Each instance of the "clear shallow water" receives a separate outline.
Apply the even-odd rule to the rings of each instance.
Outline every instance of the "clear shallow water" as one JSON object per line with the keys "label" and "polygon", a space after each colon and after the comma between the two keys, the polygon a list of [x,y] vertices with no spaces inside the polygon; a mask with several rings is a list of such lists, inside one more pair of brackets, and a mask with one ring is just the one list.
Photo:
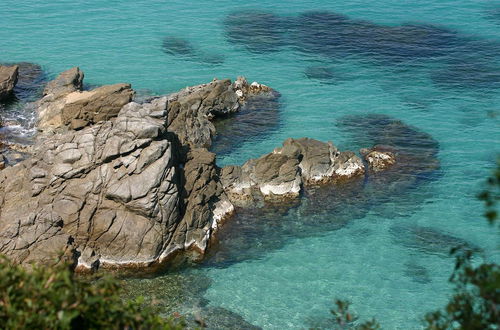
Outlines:
{"label": "clear shallow water", "polygon": [[[401,224],[435,228],[484,248],[487,257],[499,260],[498,235],[481,219],[482,205],[475,198],[500,149],[500,90],[497,77],[500,73],[500,29],[499,6],[490,1],[341,1],[262,1],[258,3],[231,1],[107,1],[53,1],[49,2],[3,0],[0,5],[0,62],[37,62],[52,76],[76,64],[82,68],[90,85],[129,82],[137,89],[158,93],[172,92],[184,87],[223,77],[235,78],[239,75],[270,85],[282,94],[278,127],[247,140],[238,148],[219,156],[220,165],[239,163],[272,150],[286,138],[303,136],[332,141],[343,149],[359,148],[336,123],[344,115],[385,114],[402,120],[433,136],[440,144],[441,177],[412,190],[404,199],[389,199],[341,228],[308,235],[292,233],[279,243],[240,262],[230,262],[223,266],[207,266],[195,271],[211,278],[211,284],[203,294],[210,306],[220,306],[240,314],[252,324],[271,329],[309,327],[314,315],[326,317],[335,297],[351,299],[355,310],[365,319],[376,316],[385,328],[420,328],[419,318],[427,311],[442,305],[450,291],[446,282],[454,260],[410,245],[395,239],[394,224]],[[342,56],[336,56],[310,40],[299,44],[293,35],[286,35],[281,43],[263,40],[268,49],[260,51],[227,39],[226,17],[237,13],[259,10],[272,14],[280,20],[295,20],[300,14],[311,9],[336,12],[349,16],[349,28],[367,27],[370,31],[411,22],[433,24],[457,33],[458,37],[447,44],[445,55],[403,60],[395,55],[400,47],[385,47],[386,56],[381,58],[379,44],[366,48],[347,43]],[[190,41],[193,49],[190,56],[170,56],[163,51],[162,44],[166,35]],[[304,74],[310,66],[326,68],[332,73],[327,80],[310,79]],[[273,215],[273,221],[286,223],[301,216],[292,212],[281,218]],[[336,214],[319,213],[308,217],[327,221],[336,219]],[[315,50],[312,54],[302,49],[305,45]]]}

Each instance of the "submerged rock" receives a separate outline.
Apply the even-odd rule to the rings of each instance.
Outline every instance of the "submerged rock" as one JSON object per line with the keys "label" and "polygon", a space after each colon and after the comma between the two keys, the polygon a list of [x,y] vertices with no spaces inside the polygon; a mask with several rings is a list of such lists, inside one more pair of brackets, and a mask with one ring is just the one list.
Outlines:
{"label": "submerged rock", "polygon": [[180,56],[194,56],[194,49],[190,43],[190,42],[185,39],[173,36],[167,36],[163,39],[162,46],[164,52],[171,55]]}
{"label": "submerged rock", "polygon": [[268,12],[255,10],[249,10],[229,14],[225,19],[224,24],[227,38],[230,42],[243,45],[251,52],[258,53],[264,53],[276,51],[285,44],[284,37],[284,33],[286,29],[285,21],[280,17]]}
{"label": "submerged rock", "polygon": [[322,66],[311,66],[307,67],[304,73],[307,78],[313,80],[318,80],[325,83],[330,83],[334,81],[335,77],[335,75],[332,69],[328,67]]}
{"label": "submerged rock", "polygon": [[5,100],[13,94],[14,88],[17,83],[18,79],[19,67],[16,65],[8,67],[9,66],[4,66],[0,65],[0,101]]}
{"label": "submerged rock", "polygon": [[432,282],[428,269],[423,266],[420,265],[413,262],[407,262],[409,263],[405,263],[405,268],[404,275],[411,278],[414,281],[418,283],[425,284]]}
{"label": "submerged rock", "polygon": [[425,253],[438,255],[444,257],[449,257],[451,249],[458,247],[462,247],[474,251],[480,251],[481,249],[473,244],[465,240],[435,228],[415,225],[396,225],[390,228],[390,231],[395,241],[400,244],[408,248],[417,250]]}
{"label": "submerged rock", "polygon": [[16,63],[19,67],[19,73],[18,82],[14,90],[16,98],[24,102],[31,102],[38,98],[42,96],[42,92],[45,85],[47,81],[47,76],[41,66],[37,64],[25,62]]}
{"label": "submerged rock", "polygon": [[81,91],[84,74],[77,68],[73,68],[64,72],[53,81],[49,83],[44,91],[44,97],[37,103],[38,109],[39,119],[37,128],[42,131],[51,131],[66,127],[73,129],[79,129],[94,123],[116,117],[121,108],[132,100],[134,92],[131,88],[130,84],[121,84],[109,85],[96,88],[90,91]]}
{"label": "submerged rock", "polygon": [[[302,198],[291,200],[287,203],[251,203],[233,200],[235,205],[246,206],[253,205],[245,209],[237,208],[235,217],[217,232],[214,247],[205,263],[219,267],[224,267],[240,261],[262,257],[271,250],[279,249],[288,242],[290,237],[308,237],[339,229],[358,219],[364,218],[368,213],[379,214],[388,219],[409,215],[432,195],[426,183],[440,178],[438,154],[440,145],[432,136],[399,120],[387,116],[370,114],[344,117],[338,123],[350,138],[347,143],[358,148],[376,144],[375,150],[392,152],[396,158],[397,162],[383,171],[366,170],[365,175],[359,175],[339,185],[335,184],[303,184]],[[241,167],[225,167],[222,171],[222,181],[225,186],[229,181],[229,186],[241,176]],[[262,193],[258,191],[248,199],[252,202]],[[237,197],[248,196],[240,193]],[[328,167],[322,164],[323,171]],[[229,190],[228,195],[234,198]],[[228,181],[224,182],[226,174]]]}
{"label": "submerged rock", "polygon": [[179,37],[173,36],[166,36],[163,40],[162,44],[162,48],[165,53],[174,57],[199,62],[210,65],[218,65],[223,63],[225,59],[223,55],[210,53],[206,53],[202,51],[197,49],[187,40]]}

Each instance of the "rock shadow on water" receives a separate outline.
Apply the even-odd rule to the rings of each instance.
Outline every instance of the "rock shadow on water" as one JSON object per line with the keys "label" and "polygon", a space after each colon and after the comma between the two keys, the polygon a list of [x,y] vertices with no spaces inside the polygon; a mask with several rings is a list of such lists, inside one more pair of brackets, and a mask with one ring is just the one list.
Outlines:
{"label": "rock shadow on water", "polygon": [[222,54],[217,54],[204,51],[193,46],[191,42],[186,39],[175,36],[165,36],[162,42],[162,48],[164,53],[173,57],[196,62],[208,65],[220,65],[224,63],[225,59]]}
{"label": "rock shadow on water", "polygon": [[225,118],[215,119],[214,124],[217,132],[210,150],[220,156],[226,155],[240,148],[245,142],[254,141],[265,138],[280,127],[281,123],[280,112],[281,105],[280,100],[280,94],[274,91],[270,94],[264,94],[253,96],[247,100],[238,112]]}

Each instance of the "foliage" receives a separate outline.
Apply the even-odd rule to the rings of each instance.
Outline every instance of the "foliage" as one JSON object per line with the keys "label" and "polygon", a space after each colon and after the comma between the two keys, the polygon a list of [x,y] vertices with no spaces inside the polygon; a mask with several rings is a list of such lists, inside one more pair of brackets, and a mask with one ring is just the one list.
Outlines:
{"label": "foliage", "polygon": [[497,167],[494,172],[493,175],[488,178],[487,182],[488,188],[483,192],[479,195],[479,199],[484,201],[486,209],[485,216],[488,221],[493,225],[498,219],[498,212],[496,208],[497,204],[500,199],[500,156],[497,161]]}
{"label": "foliage", "polygon": [[[454,294],[443,311],[435,311],[426,315],[427,328],[431,330],[464,329],[478,330],[489,329],[500,329],[500,265],[493,263],[484,263],[477,266],[473,266],[473,259],[474,251],[468,250],[458,246],[450,252],[456,257],[455,268],[449,281],[455,285]],[[485,202],[486,211],[485,216],[489,223],[493,225],[498,221],[497,203],[500,199],[500,158],[493,174],[487,181],[488,188],[479,195],[479,199]]]}
{"label": "foliage", "polygon": [[143,329],[183,329],[183,323],[170,320],[165,320],[153,313],[150,307],[144,305],[141,300],[129,301],[123,300],[120,296],[119,282],[109,277],[104,277],[90,283],[83,279],[75,276],[68,266],[62,265],[51,267],[34,266],[28,270],[12,263],[6,257],[0,257],[0,323],[2,328],[13,329]]}
{"label": "foliage", "polygon": [[[356,324],[357,319],[358,321],[358,316],[349,310],[351,304],[349,301],[341,300],[336,300],[335,303],[336,307],[330,311],[334,318],[329,320],[329,324],[328,329],[342,330],[346,329],[363,330],[377,330],[381,329],[381,328],[377,321],[373,319],[360,324]],[[322,329],[322,326],[317,328],[311,328],[311,330],[316,329]]]}

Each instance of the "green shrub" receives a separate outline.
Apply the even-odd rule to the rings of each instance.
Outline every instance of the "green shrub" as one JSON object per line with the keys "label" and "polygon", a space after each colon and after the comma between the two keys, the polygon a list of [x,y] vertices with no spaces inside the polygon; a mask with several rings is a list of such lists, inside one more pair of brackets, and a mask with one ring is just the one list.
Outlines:
{"label": "green shrub", "polygon": [[62,265],[49,268],[38,266],[34,266],[29,270],[14,264],[4,257],[0,257],[0,327],[8,329],[183,329],[183,323],[163,319],[154,313],[150,307],[144,305],[141,300],[129,301],[123,300],[120,296],[119,282],[109,277],[104,277],[90,283],[84,279],[75,276],[68,266]]}

